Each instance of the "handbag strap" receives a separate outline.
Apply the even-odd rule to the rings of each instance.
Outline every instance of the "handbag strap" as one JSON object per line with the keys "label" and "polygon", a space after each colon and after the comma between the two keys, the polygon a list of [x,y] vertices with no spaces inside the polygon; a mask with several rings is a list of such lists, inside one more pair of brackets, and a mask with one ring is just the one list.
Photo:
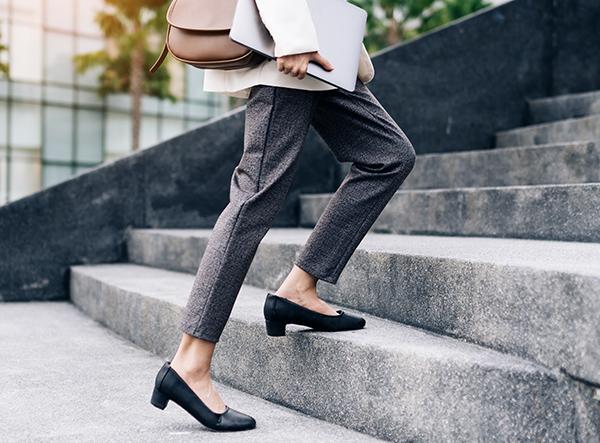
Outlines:
{"label": "handbag strap", "polygon": [[168,54],[168,48],[166,42],[165,43],[161,53],[159,57],[149,70],[149,72],[153,74],[154,73],[158,70],[163,63],[165,59]]}

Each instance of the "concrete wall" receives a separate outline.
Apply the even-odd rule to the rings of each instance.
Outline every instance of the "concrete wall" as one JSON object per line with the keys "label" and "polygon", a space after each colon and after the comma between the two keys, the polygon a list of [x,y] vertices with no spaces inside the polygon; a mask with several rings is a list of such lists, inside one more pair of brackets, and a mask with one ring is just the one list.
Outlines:
{"label": "concrete wall", "polygon": [[[556,4],[551,0],[517,0],[483,12],[412,42],[382,51],[373,59],[377,75],[369,87],[407,133],[420,153],[490,147],[496,130],[519,126],[526,117],[526,99],[562,92],[600,88],[600,41],[594,25],[598,22],[600,3],[596,0],[565,0]],[[67,297],[68,267],[73,264],[124,260],[123,238],[126,227],[210,227],[227,203],[231,174],[242,153],[244,109],[241,109],[182,136],[101,167],[73,179],[0,208],[0,300],[58,299]],[[296,198],[299,192],[327,192],[335,189],[343,171],[312,129],[300,160],[301,164],[286,203],[275,222],[276,226],[295,225],[297,220]]]}
{"label": "concrete wall", "polygon": [[[231,175],[242,154],[244,114],[242,110],[159,145],[139,152],[7,205],[0,206],[0,301],[64,299],[68,296],[68,267],[73,264],[120,261],[125,259],[124,238],[126,227],[210,227],[227,203]],[[295,179],[285,204],[276,218],[275,226],[297,225],[297,197],[299,192],[314,192],[319,189],[332,187],[339,180],[338,171],[330,154],[322,147],[315,133],[311,132]]]}
{"label": "concrete wall", "polygon": [[558,94],[596,90],[600,89],[600,0],[560,0],[555,2],[554,16],[555,28],[553,35],[555,42],[555,52],[553,60],[553,77],[552,90],[553,94]]}
{"label": "concrete wall", "polygon": [[596,0],[517,0],[497,7],[485,10],[467,19],[428,34],[416,40],[383,50],[374,57],[376,75],[369,87],[411,139],[418,153],[440,152],[489,148],[493,147],[493,135],[496,131],[520,126],[527,123],[526,100],[555,94],[600,89],[600,2]]}

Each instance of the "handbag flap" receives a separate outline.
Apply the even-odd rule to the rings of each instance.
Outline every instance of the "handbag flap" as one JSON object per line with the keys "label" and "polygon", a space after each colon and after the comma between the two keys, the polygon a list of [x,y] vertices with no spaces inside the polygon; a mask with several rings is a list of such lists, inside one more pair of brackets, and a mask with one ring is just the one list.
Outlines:
{"label": "handbag flap", "polygon": [[204,31],[202,30],[210,31],[227,30],[231,28],[235,11],[237,0],[173,0],[167,12],[167,20],[169,24],[177,28],[189,30]]}

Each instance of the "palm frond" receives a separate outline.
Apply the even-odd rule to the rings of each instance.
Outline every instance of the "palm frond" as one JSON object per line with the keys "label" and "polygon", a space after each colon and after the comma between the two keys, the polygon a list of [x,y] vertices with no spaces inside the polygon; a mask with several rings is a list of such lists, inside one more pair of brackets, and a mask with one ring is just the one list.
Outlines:
{"label": "palm frond", "polygon": [[125,20],[118,13],[112,12],[101,11],[96,14],[95,21],[99,25],[100,29],[105,37],[110,38],[117,38],[121,36],[126,34],[127,30],[127,24]]}

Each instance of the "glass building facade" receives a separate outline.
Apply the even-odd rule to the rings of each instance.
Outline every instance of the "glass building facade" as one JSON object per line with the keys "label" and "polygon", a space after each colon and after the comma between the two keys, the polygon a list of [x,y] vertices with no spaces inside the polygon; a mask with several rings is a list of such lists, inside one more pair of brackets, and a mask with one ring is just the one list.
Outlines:
{"label": "glass building facade", "polygon": [[[10,79],[0,77],[0,205],[62,181],[99,164],[119,157],[131,151],[131,133],[130,100],[127,94],[99,97],[96,91],[98,72],[90,72],[79,76],[74,70],[73,55],[102,49],[105,43],[93,17],[103,6],[102,0],[0,0],[0,31],[2,42],[9,49],[0,55],[0,61],[10,64]],[[176,62],[171,64],[173,93],[181,99],[175,103],[144,96],[141,140],[144,148],[174,136],[194,127],[203,121],[229,109],[227,96],[202,92],[203,71]]]}

